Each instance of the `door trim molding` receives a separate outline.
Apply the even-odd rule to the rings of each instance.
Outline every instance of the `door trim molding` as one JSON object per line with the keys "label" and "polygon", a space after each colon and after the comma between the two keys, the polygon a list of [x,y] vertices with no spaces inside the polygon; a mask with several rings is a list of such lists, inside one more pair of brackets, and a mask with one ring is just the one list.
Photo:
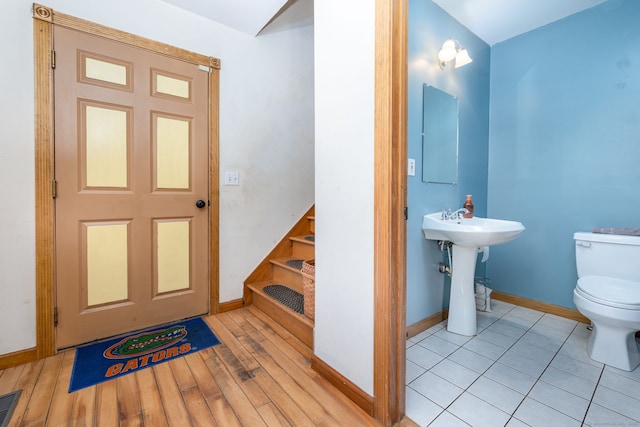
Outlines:
{"label": "door trim molding", "polygon": [[36,354],[38,359],[55,354],[55,328],[54,324],[55,288],[55,208],[52,190],[54,175],[54,130],[52,53],[53,47],[53,26],[57,25],[99,36],[195,64],[209,67],[209,186],[210,190],[209,225],[209,313],[219,312],[219,173],[219,81],[220,59],[209,57],[57,12],[50,8],[34,3],[33,8],[34,40],[35,130],[35,184],[36,288]]}
{"label": "door trim molding", "polygon": [[406,224],[404,218],[404,209],[407,204],[407,133],[406,129],[407,109],[407,0],[376,0],[375,11],[375,59],[374,190],[374,367],[374,390],[373,413],[375,418],[385,426],[390,426],[401,420],[405,412],[406,294]]}

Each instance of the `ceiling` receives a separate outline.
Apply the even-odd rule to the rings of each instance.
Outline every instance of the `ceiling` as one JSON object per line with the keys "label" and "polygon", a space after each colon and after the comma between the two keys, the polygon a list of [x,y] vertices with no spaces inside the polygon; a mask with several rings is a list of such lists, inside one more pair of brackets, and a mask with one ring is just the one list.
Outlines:
{"label": "ceiling", "polygon": [[606,1],[607,0],[432,0],[457,20],[488,44],[492,45],[558,20]]}
{"label": "ceiling", "polygon": [[[602,3],[607,0],[432,0],[488,44],[492,45]],[[173,5],[253,36],[257,35],[272,19],[293,3],[308,0],[161,0]]]}

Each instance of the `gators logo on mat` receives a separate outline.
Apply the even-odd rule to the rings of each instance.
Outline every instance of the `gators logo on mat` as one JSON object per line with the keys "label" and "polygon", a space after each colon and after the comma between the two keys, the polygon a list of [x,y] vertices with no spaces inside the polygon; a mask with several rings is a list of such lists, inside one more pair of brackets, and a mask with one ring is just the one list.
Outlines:
{"label": "gators logo on mat", "polygon": [[146,332],[134,336],[130,336],[116,343],[108,348],[104,352],[104,357],[111,359],[123,359],[148,354],[166,348],[175,344],[182,340],[187,334],[185,326],[177,325],[168,328],[154,331]]}

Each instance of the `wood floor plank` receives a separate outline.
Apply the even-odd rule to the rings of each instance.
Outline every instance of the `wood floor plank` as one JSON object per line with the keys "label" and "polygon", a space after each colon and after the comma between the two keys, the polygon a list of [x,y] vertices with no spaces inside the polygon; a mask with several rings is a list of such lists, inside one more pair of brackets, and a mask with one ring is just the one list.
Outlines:
{"label": "wood floor plank", "polygon": [[[279,335],[268,328],[264,329],[265,325],[257,318],[252,316],[243,316],[242,328],[262,346],[266,352],[276,360],[284,370],[292,374],[293,378],[306,390],[342,425],[370,425],[371,418],[355,407],[354,403],[348,400],[342,404],[336,396],[336,391],[331,389],[328,383],[312,370],[310,364],[300,360],[300,354],[294,349]],[[256,320],[263,329],[256,329]],[[344,397],[340,393],[338,397]]]}
{"label": "wood floor plank", "polygon": [[244,426],[266,426],[266,425],[251,402],[229,372],[214,350],[214,349],[225,345],[224,344],[202,351],[208,356],[204,361],[218,384],[226,399],[234,410],[234,412]]}
{"label": "wood floor plank", "polygon": [[[96,406],[95,413],[96,425],[99,427],[118,427],[118,413],[117,382],[114,380],[110,380],[96,385]],[[141,397],[144,395],[141,391]]]}
{"label": "wood floor plank", "polygon": [[121,425],[138,425],[142,424],[142,418],[140,402],[140,395],[135,374],[131,373],[116,378],[116,382],[119,413],[119,420]]}
{"label": "wood floor plank", "polygon": [[207,403],[198,387],[194,387],[190,389],[182,391],[182,394],[188,411],[191,417],[194,426],[211,427],[217,426],[213,416]]}
{"label": "wood floor plank", "polygon": [[195,380],[189,368],[185,359],[183,357],[176,359],[171,361],[170,366],[177,383],[179,391],[183,391],[191,389],[197,385]]}
{"label": "wood floor plank", "polygon": [[222,427],[230,427],[241,426],[240,422],[234,413],[231,407],[225,399],[223,394],[218,385],[203,361],[201,352],[188,355],[185,358],[192,372],[200,390],[212,413],[218,425]]}
{"label": "wood floor plank", "polygon": [[[251,326],[249,325],[245,327],[254,333],[255,340],[245,329],[240,328],[243,334],[239,338],[239,340],[263,368],[266,373],[273,378],[273,379],[300,408],[304,408],[303,411],[314,424],[319,424],[330,416],[324,409],[315,399],[296,382],[293,377],[298,372],[288,372],[275,362],[271,356],[267,353],[257,340],[261,339],[262,335]],[[229,316],[219,318],[225,326],[234,322]],[[287,357],[279,353],[283,358]]]}
{"label": "wood floor plank", "polygon": [[76,350],[64,351],[55,356],[0,371],[0,395],[19,389],[23,390],[10,425],[66,426],[91,425],[103,427],[148,426],[179,426],[200,425],[224,427],[301,426],[325,427],[344,426],[379,426],[375,421],[310,368],[309,348],[300,350],[300,341],[283,330],[274,331],[266,319],[252,309],[244,308],[207,317],[207,321],[223,344],[70,393],[68,389]]}
{"label": "wood floor plank", "polygon": [[214,347],[213,349],[225,364],[228,370],[233,376],[253,405],[257,408],[267,403],[271,400],[253,379],[257,371],[261,369],[260,365],[257,362],[246,350],[231,332],[217,318],[224,315],[219,315],[214,319],[210,318],[215,331],[224,344]]}
{"label": "wood floor plank", "polygon": [[136,372],[137,379],[140,396],[140,400],[142,416],[145,425],[164,427],[168,425],[165,410],[155,377],[154,370],[150,368],[146,368]]}
{"label": "wood floor plank", "polygon": [[35,362],[27,364],[22,372],[15,385],[16,389],[22,390],[22,392],[16,406],[15,406],[13,415],[11,421],[12,425],[21,425],[27,408],[34,390],[36,382],[44,364],[44,360],[39,360]]}
{"label": "wood floor plank", "polygon": [[51,402],[63,359],[63,355],[60,354],[55,356],[45,359],[43,368],[40,374],[35,388],[30,400],[22,422],[23,426],[40,426],[44,425]]}
{"label": "wood floor plank", "polygon": [[73,402],[75,397],[75,393],[68,393],[69,384],[75,357],[75,350],[68,350],[63,353],[63,359],[54,393],[52,399],[47,420],[47,425],[57,426],[66,425],[73,407]]}
{"label": "wood floor plank", "polygon": [[273,403],[269,403],[257,409],[260,414],[265,422],[269,427],[290,427],[292,426],[287,420],[285,416],[277,409]]}
{"label": "wood floor plank", "polygon": [[80,390],[76,392],[73,408],[71,415],[71,425],[81,427],[93,426],[96,397],[96,386],[92,386]]}
{"label": "wood floor plank", "polygon": [[10,368],[8,368],[3,371],[3,375],[0,379],[0,395],[4,395],[10,393],[16,389],[15,385],[24,370],[26,365],[21,365]]}
{"label": "wood floor plank", "polygon": [[156,379],[164,407],[169,409],[165,412],[169,426],[181,427],[182,426],[191,425],[191,420],[181,395],[170,365],[173,361],[157,364],[152,368],[155,373]]}

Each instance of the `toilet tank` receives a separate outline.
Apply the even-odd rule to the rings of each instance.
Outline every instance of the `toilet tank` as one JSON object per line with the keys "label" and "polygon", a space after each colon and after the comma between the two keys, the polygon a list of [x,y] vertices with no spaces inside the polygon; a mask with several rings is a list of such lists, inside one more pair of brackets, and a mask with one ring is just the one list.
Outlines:
{"label": "toilet tank", "polygon": [[633,236],[584,232],[578,232],[574,234],[576,254],[576,264],[578,277],[593,275],[615,278],[640,282],[640,236]]}

